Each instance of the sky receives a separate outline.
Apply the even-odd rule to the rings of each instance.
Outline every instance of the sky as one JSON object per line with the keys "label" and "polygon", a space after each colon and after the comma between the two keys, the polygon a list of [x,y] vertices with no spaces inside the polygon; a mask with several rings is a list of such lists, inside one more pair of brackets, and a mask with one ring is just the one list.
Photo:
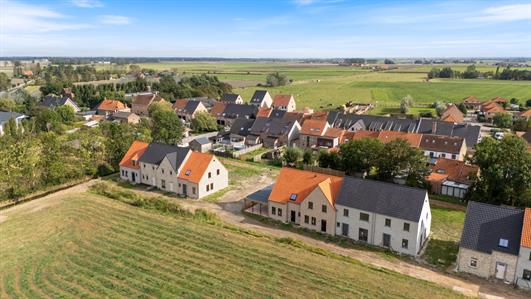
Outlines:
{"label": "sky", "polygon": [[462,1],[456,0],[422,1],[378,0],[366,1],[328,0],[141,0],[0,0],[0,56],[106,56],[266,58],[405,57],[531,57],[531,0],[501,1]]}

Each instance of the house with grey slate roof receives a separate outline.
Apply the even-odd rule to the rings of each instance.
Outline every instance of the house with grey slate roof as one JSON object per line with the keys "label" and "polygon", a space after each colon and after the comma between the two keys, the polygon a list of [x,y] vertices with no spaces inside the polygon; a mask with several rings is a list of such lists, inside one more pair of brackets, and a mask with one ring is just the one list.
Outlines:
{"label": "house with grey slate roof", "polygon": [[510,283],[514,283],[520,247],[523,222],[524,222],[524,211],[515,208],[505,207],[470,201],[468,204],[464,226],[459,246],[459,251],[457,259],[457,270],[461,272],[465,272],[486,278],[495,278]]}
{"label": "house with grey slate roof", "polygon": [[345,177],[336,202],[336,235],[341,235],[362,242],[387,248],[400,253],[414,256],[418,255],[425,244],[430,233],[431,223],[431,211],[427,191],[423,189],[415,188],[389,183],[352,177]]}
{"label": "house with grey slate roof", "polygon": [[67,97],[58,97],[53,95],[49,95],[45,97],[44,97],[42,101],[39,104],[40,106],[52,109],[61,106],[69,106],[73,108],[76,113],[80,111],[82,111],[81,110],[73,100]]}
{"label": "house with grey slate roof", "polygon": [[255,106],[259,108],[271,108],[273,101],[273,100],[268,91],[264,90],[256,90],[250,100],[250,104]]}
{"label": "house with grey slate roof", "polygon": [[238,94],[229,93],[225,93],[220,99],[220,103],[221,102],[228,104],[242,104],[244,103],[242,97]]}

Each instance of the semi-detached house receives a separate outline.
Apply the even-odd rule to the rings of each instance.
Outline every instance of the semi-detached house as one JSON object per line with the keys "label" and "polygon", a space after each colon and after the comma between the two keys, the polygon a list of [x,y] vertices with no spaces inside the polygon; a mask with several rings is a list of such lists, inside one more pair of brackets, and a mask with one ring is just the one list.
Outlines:
{"label": "semi-detached house", "polygon": [[162,190],[193,198],[200,198],[213,193],[228,186],[228,172],[221,162],[215,156],[204,153],[194,152],[188,147],[180,147],[171,145],[156,143],[147,144],[135,140],[120,163],[120,175],[122,179],[135,183],[140,183],[156,187]]}

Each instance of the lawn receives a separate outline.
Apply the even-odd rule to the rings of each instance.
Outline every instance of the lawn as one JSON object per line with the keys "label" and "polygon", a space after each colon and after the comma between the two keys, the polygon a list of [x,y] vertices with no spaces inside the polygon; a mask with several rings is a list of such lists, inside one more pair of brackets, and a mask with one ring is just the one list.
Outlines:
{"label": "lawn", "polygon": [[447,267],[453,264],[456,260],[458,249],[458,243],[460,239],[464,223],[465,213],[460,211],[431,206],[432,215],[431,232],[430,240],[426,249],[425,258],[430,264],[440,267]]}
{"label": "lawn", "polygon": [[286,297],[373,298],[447,298],[460,296],[448,289],[387,270],[378,269],[354,260],[286,238],[278,238],[242,230],[217,222],[212,223],[208,217],[198,217],[183,213],[161,212],[138,207],[90,193],[64,193],[53,198],[28,203],[0,212],[0,298],[99,298],[103,297],[126,298],[214,297],[219,298],[282,298]]}

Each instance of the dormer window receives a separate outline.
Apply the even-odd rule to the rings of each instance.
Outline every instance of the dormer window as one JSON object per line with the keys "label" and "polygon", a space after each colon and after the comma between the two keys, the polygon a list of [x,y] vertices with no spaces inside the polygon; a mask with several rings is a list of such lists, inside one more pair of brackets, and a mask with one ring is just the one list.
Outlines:
{"label": "dormer window", "polygon": [[132,160],[132,165],[135,166],[136,166],[136,160]]}
{"label": "dormer window", "polygon": [[187,171],[186,169],[185,175],[188,176],[190,175],[191,171],[189,168]]}
{"label": "dormer window", "polygon": [[290,200],[295,201],[297,197],[297,194],[294,194],[294,193],[290,195]]}
{"label": "dormer window", "polygon": [[500,238],[499,241],[499,247],[503,247],[506,248],[508,247],[508,243],[509,243],[507,239]]}

